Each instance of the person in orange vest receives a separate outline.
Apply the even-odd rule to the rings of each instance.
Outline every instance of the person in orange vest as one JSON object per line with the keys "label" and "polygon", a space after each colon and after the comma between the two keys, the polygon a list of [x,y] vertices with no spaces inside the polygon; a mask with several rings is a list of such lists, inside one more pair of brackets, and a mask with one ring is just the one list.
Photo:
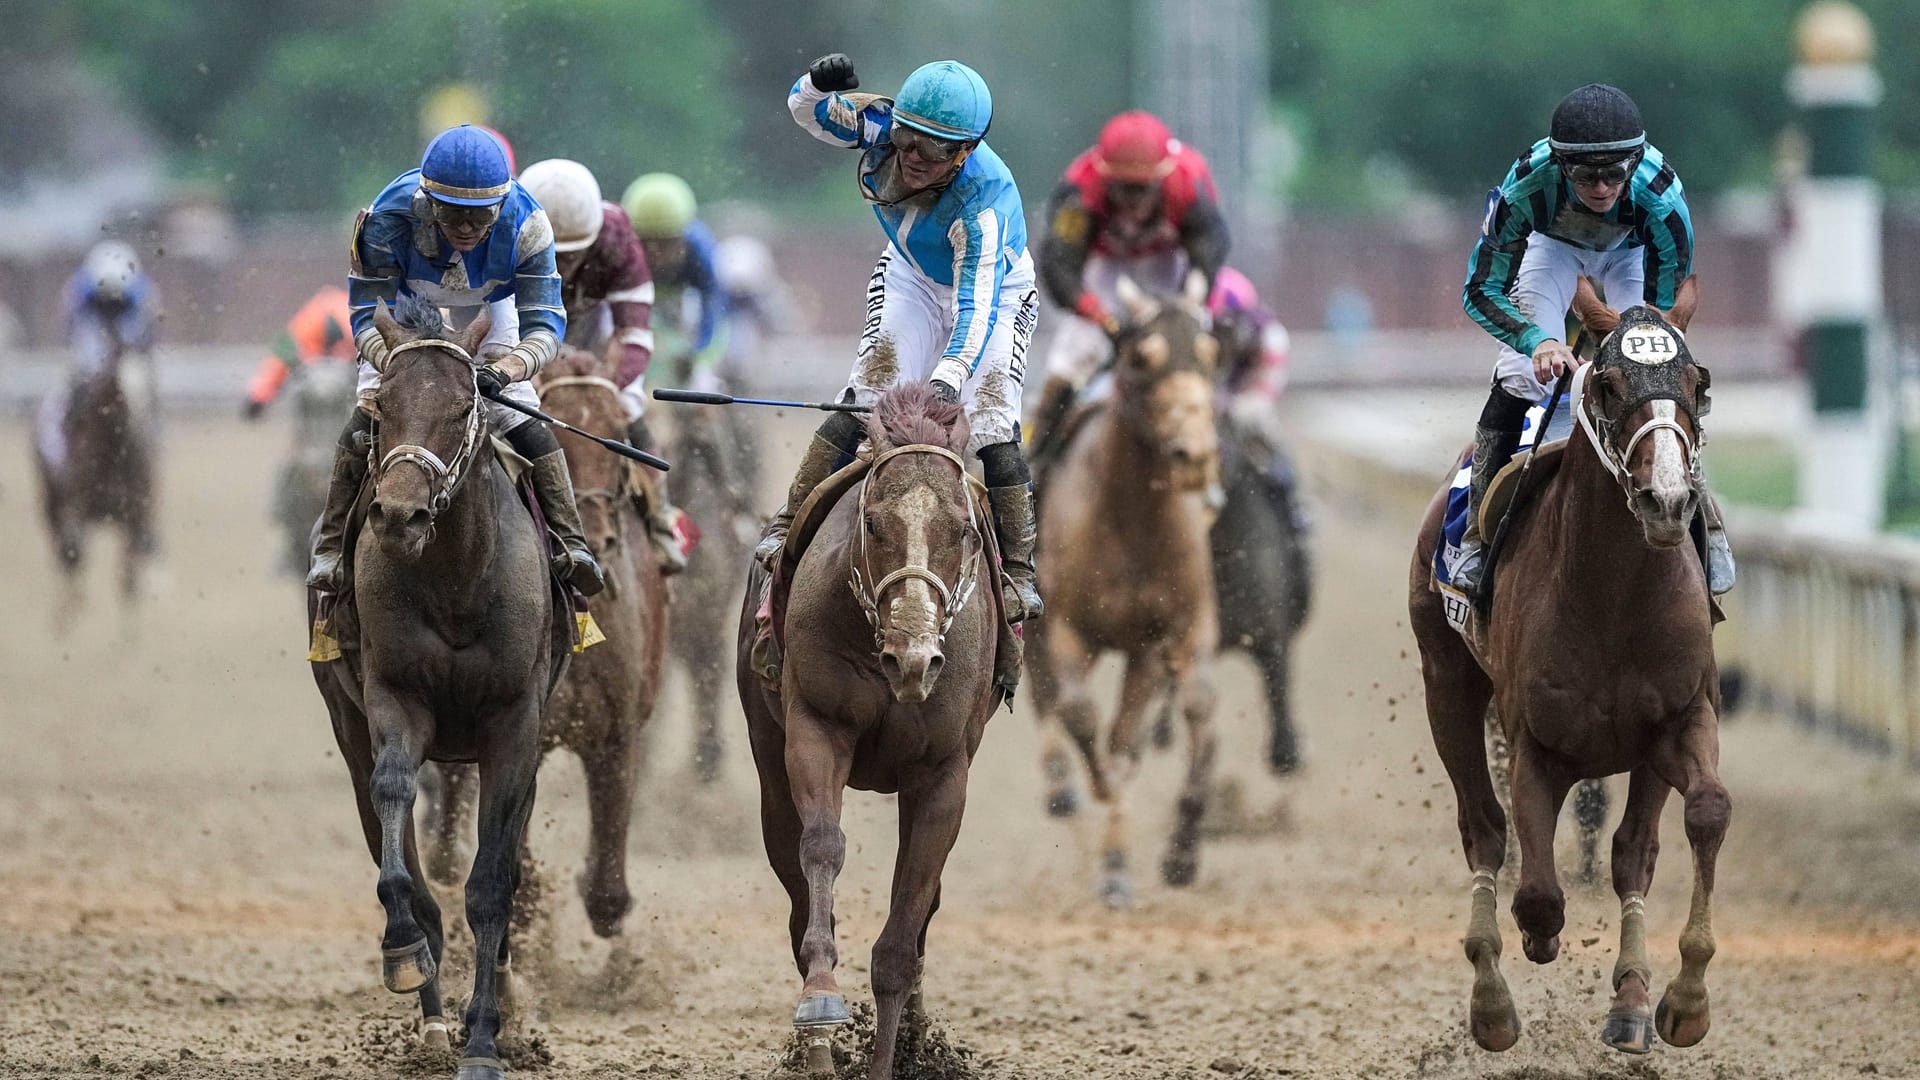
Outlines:
{"label": "person in orange vest", "polygon": [[351,328],[348,294],[339,286],[324,287],[298,310],[262,361],[249,385],[242,415],[249,420],[257,420],[276,397],[294,371],[300,366],[333,362],[353,363],[356,358],[356,349]]}

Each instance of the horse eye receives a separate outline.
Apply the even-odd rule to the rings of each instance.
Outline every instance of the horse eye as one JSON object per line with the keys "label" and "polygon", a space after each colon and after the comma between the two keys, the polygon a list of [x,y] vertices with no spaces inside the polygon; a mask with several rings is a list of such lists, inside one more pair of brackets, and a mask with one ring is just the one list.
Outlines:
{"label": "horse eye", "polygon": [[879,531],[876,518],[873,514],[869,513],[864,516],[863,522],[866,532],[870,535],[877,536]]}

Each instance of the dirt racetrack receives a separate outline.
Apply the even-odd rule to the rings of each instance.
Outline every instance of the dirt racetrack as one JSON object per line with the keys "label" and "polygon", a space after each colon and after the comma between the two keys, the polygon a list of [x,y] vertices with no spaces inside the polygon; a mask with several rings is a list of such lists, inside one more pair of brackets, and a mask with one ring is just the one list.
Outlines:
{"label": "dirt racetrack", "polygon": [[[1464,1026],[1471,971],[1458,945],[1469,905],[1450,792],[1427,736],[1401,590],[1414,511],[1335,489],[1323,458],[1308,451],[1321,582],[1297,669],[1309,771],[1283,786],[1264,774],[1251,670],[1234,658],[1223,675],[1224,774],[1239,783],[1252,825],[1203,849],[1199,884],[1180,893],[1144,880],[1138,910],[1111,915],[1092,903],[1091,827],[1043,817],[1033,721],[1024,708],[995,718],[975,769],[966,822],[929,941],[928,1004],[979,1078],[1489,1077],[1782,1078],[1920,1075],[1920,797],[1911,778],[1763,717],[1742,717],[1724,731],[1724,774],[1736,805],[1717,893],[1719,953],[1709,973],[1715,1028],[1702,1047],[1629,1060],[1598,1043],[1616,941],[1612,893],[1573,889],[1561,960],[1541,969],[1524,960],[1501,896],[1507,971],[1527,1028],[1519,1047],[1500,1057],[1473,1048]],[[375,886],[323,708],[306,669],[299,591],[270,573],[269,489],[283,434],[227,421],[175,418],[168,431],[162,490],[165,582],[132,620],[118,618],[103,557],[90,567],[88,610],[62,615],[18,421],[0,429],[0,611],[0,1075],[333,1078],[452,1076],[452,1061],[410,1047],[416,1004],[379,988]],[[637,902],[620,958],[589,933],[569,883],[580,864],[586,811],[576,763],[557,757],[544,770],[534,834],[556,907],[542,977],[526,986],[526,1033],[511,1056],[519,1075],[757,1079],[775,1074],[797,985],[784,938],[784,900],[758,849],[752,771],[735,728],[721,785],[704,791],[691,780],[680,691],[671,687],[660,713],[629,866]],[[866,999],[865,958],[882,919],[895,839],[889,800],[849,798],[849,861],[839,889],[843,987]],[[1657,986],[1674,973],[1691,872],[1675,799],[1648,918]],[[1150,758],[1137,807],[1143,867],[1157,862],[1181,756]],[[455,933],[447,991],[457,1005],[468,987],[467,939]],[[783,475],[803,425],[785,420],[775,472]]]}

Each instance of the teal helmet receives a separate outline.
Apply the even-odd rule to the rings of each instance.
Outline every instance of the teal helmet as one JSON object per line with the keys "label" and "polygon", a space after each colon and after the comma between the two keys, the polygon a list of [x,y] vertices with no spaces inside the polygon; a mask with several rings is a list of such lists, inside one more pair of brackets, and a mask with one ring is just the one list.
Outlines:
{"label": "teal helmet", "polygon": [[892,113],[894,121],[941,139],[965,141],[977,141],[985,136],[992,117],[992,98],[985,81],[971,68],[955,60],[941,60],[921,66],[908,77],[895,98]]}

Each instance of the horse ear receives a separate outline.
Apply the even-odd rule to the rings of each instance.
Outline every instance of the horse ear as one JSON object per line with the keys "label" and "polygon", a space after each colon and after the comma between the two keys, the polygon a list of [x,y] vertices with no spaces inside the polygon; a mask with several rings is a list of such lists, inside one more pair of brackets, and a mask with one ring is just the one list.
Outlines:
{"label": "horse ear", "polygon": [[1209,290],[1206,276],[1199,269],[1191,269],[1187,275],[1183,295],[1185,302],[1196,311],[1205,312]]}
{"label": "horse ear", "polygon": [[1122,274],[1116,282],[1116,293],[1131,320],[1136,324],[1149,322],[1156,312],[1156,305],[1138,286],[1129,276]]}
{"label": "horse ear", "polygon": [[1589,333],[1603,338],[1619,325],[1620,317],[1619,312],[1601,300],[1589,277],[1582,275],[1577,278],[1575,294],[1570,305],[1576,317]]}
{"label": "horse ear", "polygon": [[1674,307],[1664,314],[1669,323],[1684,333],[1697,310],[1699,303],[1698,274],[1691,274],[1677,287]]}
{"label": "horse ear", "polygon": [[457,339],[457,343],[472,357],[477,357],[479,349],[492,329],[492,320],[490,312],[483,306],[477,315]]}
{"label": "horse ear", "polygon": [[378,299],[373,316],[373,324],[390,350],[403,342],[402,329],[396,321],[384,299]]}

